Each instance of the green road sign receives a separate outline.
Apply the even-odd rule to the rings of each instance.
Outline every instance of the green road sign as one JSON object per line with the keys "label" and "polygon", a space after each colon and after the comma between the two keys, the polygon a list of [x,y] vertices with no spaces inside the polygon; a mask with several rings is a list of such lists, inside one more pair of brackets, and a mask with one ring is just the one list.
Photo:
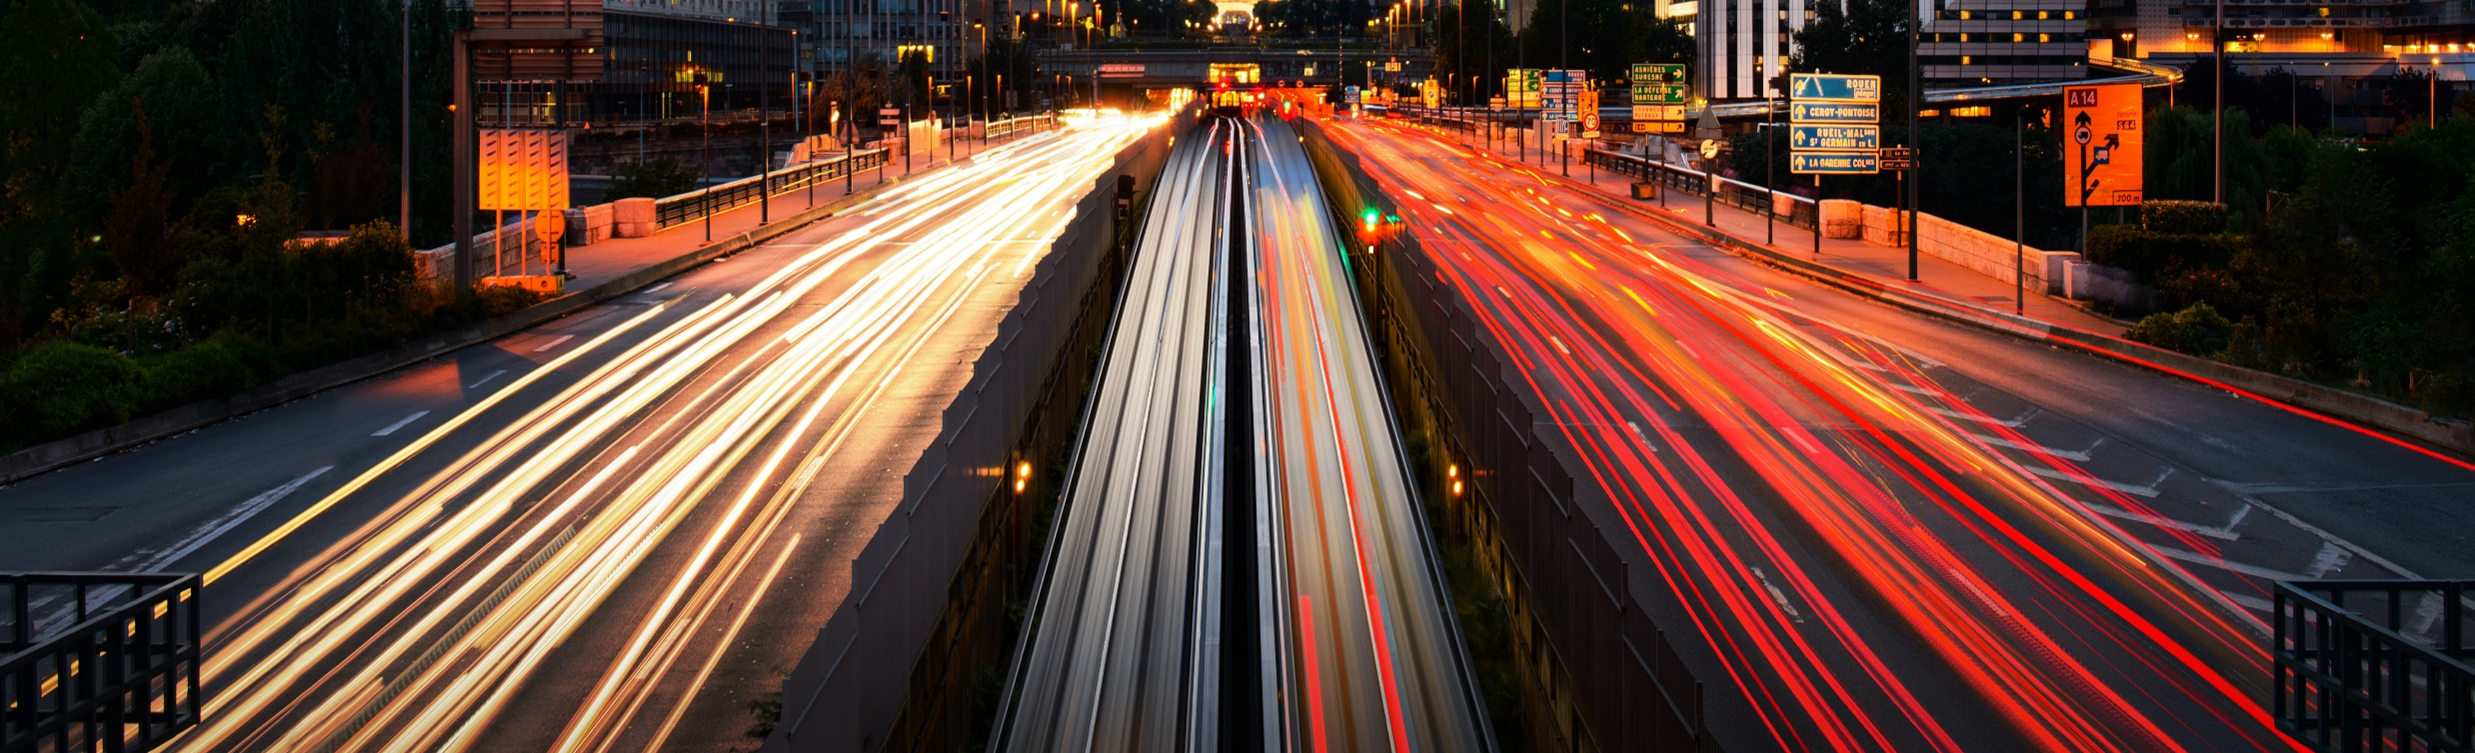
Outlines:
{"label": "green road sign", "polygon": [[1799,151],[1848,150],[1872,151],[1879,148],[1879,128],[1873,125],[1796,124],[1791,127],[1790,149]]}
{"label": "green road sign", "polygon": [[1802,101],[1878,102],[1881,98],[1881,81],[1879,76],[1866,75],[1812,74],[1792,74],[1790,93],[1791,100]]}
{"label": "green road sign", "polygon": [[1637,63],[1631,65],[1628,78],[1634,85],[1657,84],[1682,85],[1686,83],[1686,66],[1682,64],[1669,64]]}
{"label": "green road sign", "polygon": [[1875,123],[1879,121],[1880,109],[1879,104],[1862,104],[1819,102],[1790,102],[1790,122],[1795,123]]}
{"label": "green road sign", "polygon": [[1878,156],[1872,152],[1791,152],[1791,173],[1799,174],[1874,174],[1879,172]]}
{"label": "green road sign", "polygon": [[1689,103],[1688,88],[1681,85],[1657,84],[1634,84],[1631,88],[1633,102],[1640,104],[1657,104],[1680,105]]}

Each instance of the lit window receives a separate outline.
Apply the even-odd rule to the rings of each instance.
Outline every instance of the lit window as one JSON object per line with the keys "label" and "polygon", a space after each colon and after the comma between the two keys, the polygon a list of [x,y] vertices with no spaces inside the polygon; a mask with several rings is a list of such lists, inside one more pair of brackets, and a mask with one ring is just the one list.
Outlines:
{"label": "lit window", "polygon": [[1960,65],[1967,65],[1971,64],[1971,56],[1965,55],[1960,56]]}
{"label": "lit window", "polygon": [[1969,35],[1966,33],[1959,33],[1959,42],[1965,42],[1969,41]]}
{"label": "lit window", "polygon": [[2063,11],[2063,19],[2070,20],[2075,18],[2075,11],[2065,10],[2067,11]]}
{"label": "lit window", "polygon": [[2012,20],[2024,20],[2024,12],[2015,10],[2011,14]]}
{"label": "lit window", "polygon": [[2050,20],[2050,11],[2039,11],[2037,16],[2039,20]]}
{"label": "lit window", "polygon": [[2042,43],[2052,41],[2051,34],[2041,33],[2038,41]]}
{"label": "lit window", "polygon": [[2024,41],[2024,33],[2013,33],[2011,41],[2016,43]]}
{"label": "lit window", "polygon": [[1971,16],[1971,12],[1966,10],[1959,11],[1959,20],[1968,20]]}

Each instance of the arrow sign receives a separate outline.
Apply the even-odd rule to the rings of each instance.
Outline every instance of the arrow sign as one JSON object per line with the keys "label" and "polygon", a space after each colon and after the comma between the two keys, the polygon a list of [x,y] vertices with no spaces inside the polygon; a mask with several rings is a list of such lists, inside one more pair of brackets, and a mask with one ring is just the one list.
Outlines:
{"label": "arrow sign", "polygon": [[1792,101],[1831,101],[1868,103],[1881,101],[1881,82],[1879,76],[1868,75],[1809,74],[1793,74],[1790,88]]}
{"label": "arrow sign", "polygon": [[1876,154],[1869,152],[1791,152],[1791,172],[1795,174],[1874,174],[1879,172],[1879,162]]}
{"label": "arrow sign", "polygon": [[1880,106],[1872,104],[1792,102],[1790,108],[1790,122],[1795,123],[1875,123],[1879,121]]}
{"label": "arrow sign", "polygon": [[1875,150],[1879,148],[1879,127],[1871,125],[1818,125],[1796,124],[1791,127],[1791,149],[1816,151]]}

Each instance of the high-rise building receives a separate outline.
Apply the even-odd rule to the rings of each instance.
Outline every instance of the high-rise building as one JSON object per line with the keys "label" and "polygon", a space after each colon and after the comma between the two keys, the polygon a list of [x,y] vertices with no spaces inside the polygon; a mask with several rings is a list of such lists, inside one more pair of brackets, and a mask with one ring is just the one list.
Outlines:
{"label": "high-rise building", "polygon": [[[2090,0],[2090,55],[2097,60],[2123,56],[2165,65],[2211,67],[2211,40],[2222,34],[2225,67],[2230,73],[2254,76],[2283,72],[2292,74],[2282,109],[2273,94],[2265,104],[2274,111],[2252,113],[2257,120],[2326,126],[2353,133],[2386,133],[2398,125],[2398,106],[2386,98],[2387,79],[2402,72],[2436,75],[2426,94],[2443,109],[2449,106],[2445,97],[2463,86],[2475,57],[2475,3],[2467,0],[2335,0],[2317,3],[2228,0],[2221,6],[2214,0]],[[2184,105],[2210,106],[2214,91],[2184,92]],[[2307,93],[2323,111],[2315,114],[2303,109]]]}
{"label": "high-rise building", "polygon": [[[1921,73],[1928,87],[2079,79],[2086,76],[2085,0],[1921,0],[1918,10],[1924,29],[1918,41]],[[1795,54],[1794,33],[1813,18],[1816,4],[1844,0],[1686,0],[1668,5],[1669,16],[1684,19],[1700,45],[1695,77],[1706,95],[1719,101],[1763,98],[1766,82],[1786,66]]]}
{"label": "high-rise building", "polygon": [[1767,80],[1785,69],[1794,52],[1793,33],[1813,18],[1814,0],[1687,0],[1668,4],[1667,15],[1683,20],[1697,41],[1697,61],[1691,65],[1698,95],[1715,100],[1763,99]]}
{"label": "high-rise building", "polygon": [[479,0],[472,5],[476,30],[570,28],[583,32],[579,39],[550,46],[538,43],[475,50],[475,115],[480,122],[528,125],[573,125],[697,119],[709,110],[716,117],[733,117],[755,108],[787,109],[802,47],[796,32],[776,18],[775,0]]}

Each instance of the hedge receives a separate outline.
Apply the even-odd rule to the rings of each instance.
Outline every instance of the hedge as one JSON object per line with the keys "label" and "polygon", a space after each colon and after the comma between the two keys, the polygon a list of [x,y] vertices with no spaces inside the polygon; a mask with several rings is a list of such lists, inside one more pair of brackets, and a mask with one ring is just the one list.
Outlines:
{"label": "hedge", "polygon": [[2171,271],[2204,268],[2221,268],[2243,249],[2248,240],[2243,236],[2228,234],[2164,233],[2128,225],[2106,225],[2092,228],[2088,237],[2087,258],[2094,263],[2130,270],[2152,286]]}
{"label": "hedge", "polygon": [[2152,232],[2168,234],[2208,234],[2223,233],[2228,225],[2228,209],[2226,204],[2211,202],[2169,200],[2145,201],[2141,205],[2142,227]]}

